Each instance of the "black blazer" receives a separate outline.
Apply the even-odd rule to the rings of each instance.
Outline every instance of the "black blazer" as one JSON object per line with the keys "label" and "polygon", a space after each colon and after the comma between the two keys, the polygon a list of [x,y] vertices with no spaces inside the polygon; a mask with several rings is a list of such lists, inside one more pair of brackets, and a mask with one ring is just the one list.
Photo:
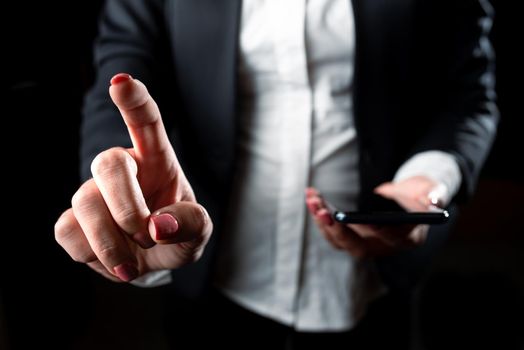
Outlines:
{"label": "black blazer", "polygon": [[[459,198],[471,192],[495,134],[497,111],[495,106],[493,54],[488,35],[491,27],[492,8],[486,0],[353,0],[356,28],[356,66],[354,86],[355,120],[359,138],[362,203],[366,201],[366,196],[376,185],[391,179],[398,167],[414,153],[429,150],[442,150],[456,155],[463,177]],[[187,294],[192,295],[202,290],[212,265],[215,242],[226,205],[235,162],[235,131],[238,46],[241,0],[108,0],[101,20],[99,37],[95,47],[96,81],[85,101],[81,151],[83,178],[90,178],[89,167],[96,154],[112,146],[131,146],[125,125],[108,97],[108,81],[116,73],[126,71],[146,84],[161,107],[165,123],[179,158],[200,202],[208,209],[218,231],[200,262],[176,271],[174,275]]]}

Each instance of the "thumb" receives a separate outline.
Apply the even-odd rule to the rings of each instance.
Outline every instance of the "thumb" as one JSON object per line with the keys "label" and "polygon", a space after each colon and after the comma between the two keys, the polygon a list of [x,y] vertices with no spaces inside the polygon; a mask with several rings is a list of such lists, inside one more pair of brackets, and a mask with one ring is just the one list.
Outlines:
{"label": "thumb", "polygon": [[395,184],[391,182],[385,182],[375,188],[374,191],[377,194],[389,199],[394,199],[397,191],[396,188]]}
{"label": "thumb", "polygon": [[190,249],[197,249],[206,243],[210,238],[213,228],[212,222],[207,212],[204,207],[194,202],[181,201],[176,203],[155,211],[150,217],[148,225],[148,229],[152,239],[159,244],[169,244],[182,243]]}

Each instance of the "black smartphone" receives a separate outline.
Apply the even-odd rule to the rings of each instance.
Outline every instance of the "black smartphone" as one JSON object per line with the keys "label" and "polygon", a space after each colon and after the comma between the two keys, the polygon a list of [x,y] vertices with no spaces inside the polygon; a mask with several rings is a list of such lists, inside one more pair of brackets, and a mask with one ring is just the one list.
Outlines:
{"label": "black smartphone", "polygon": [[333,210],[333,216],[336,221],[341,223],[364,224],[390,225],[407,224],[443,224],[447,222],[449,218],[449,214],[446,210],[436,207],[432,207],[425,211],[406,211],[395,202],[373,194],[373,199],[368,202],[368,205],[357,211],[349,211]]}
{"label": "black smartphone", "polygon": [[360,211],[352,212],[336,211],[333,215],[335,220],[342,223],[363,224],[391,225],[404,224],[445,224],[449,218],[449,213],[445,210],[438,210],[440,211],[418,212],[408,212],[404,211],[390,212],[386,211],[364,212]]}

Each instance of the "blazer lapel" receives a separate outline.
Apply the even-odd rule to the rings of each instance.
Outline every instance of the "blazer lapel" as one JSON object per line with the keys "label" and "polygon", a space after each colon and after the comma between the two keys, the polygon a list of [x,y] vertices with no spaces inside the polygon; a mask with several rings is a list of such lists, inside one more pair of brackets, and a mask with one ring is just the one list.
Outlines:
{"label": "blazer lapel", "polygon": [[236,111],[236,73],[238,36],[240,17],[241,0],[172,0],[171,5],[172,20],[170,21],[173,44],[173,54],[177,69],[176,75],[186,109],[194,120],[189,121],[199,130],[199,137],[203,137],[209,149],[213,150],[217,158],[228,163],[233,162],[235,126],[234,118]]}

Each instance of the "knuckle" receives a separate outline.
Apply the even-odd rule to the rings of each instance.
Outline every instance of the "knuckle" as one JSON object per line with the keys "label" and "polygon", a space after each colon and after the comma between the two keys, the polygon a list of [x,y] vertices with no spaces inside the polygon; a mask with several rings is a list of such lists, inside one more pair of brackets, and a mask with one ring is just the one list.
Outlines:
{"label": "knuckle", "polygon": [[91,251],[86,251],[84,250],[72,255],[70,255],[73,261],[84,264],[90,263],[97,260],[97,258],[95,254]]}
{"label": "knuckle", "polygon": [[98,154],[94,159],[91,164],[91,171],[94,176],[102,176],[116,172],[120,172],[125,169],[132,169],[134,174],[138,173],[137,172],[137,167],[136,163],[129,153],[123,148],[118,147],[114,147],[104,151]]}
{"label": "knuckle", "polygon": [[54,233],[55,239],[60,245],[67,240],[72,233],[73,233],[76,228],[76,220],[72,214],[70,209],[69,209],[61,215],[57,221],[54,226]]}
{"label": "knuckle", "polygon": [[64,212],[55,224],[54,233],[56,241],[70,256],[74,261],[81,263],[87,263],[96,260],[96,257],[90,248],[82,243],[83,237],[81,236],[82,232],[79,229],[76,219],[72,213],[72,209],[69,209],[65,212]]}
{"label": "knuckle", "polygon": [[109,262],[116,261],[120,255],[118,247],[114,244],[110,243],[101,243],[98,248],[98,253],[95,255],[97,255],[99,260],[105,262]]}
{"label": "knuckle", "polygon": [[96,185],[94,185],[94,180],[89,180],[81,186],[73,196],[71,202],[73,208],[83,208],[91,206],[93,202],[95,202],[98,198],[98,193],[96,189]]}
{"label": "knuckle", "polygon": [[125,231],[129,233],[136,233],[140,228],[140,218],[144,216],[138,208],[130,207],[125,207],[127,208],[122,208],[113,214],[113,217],[116,223]]}

